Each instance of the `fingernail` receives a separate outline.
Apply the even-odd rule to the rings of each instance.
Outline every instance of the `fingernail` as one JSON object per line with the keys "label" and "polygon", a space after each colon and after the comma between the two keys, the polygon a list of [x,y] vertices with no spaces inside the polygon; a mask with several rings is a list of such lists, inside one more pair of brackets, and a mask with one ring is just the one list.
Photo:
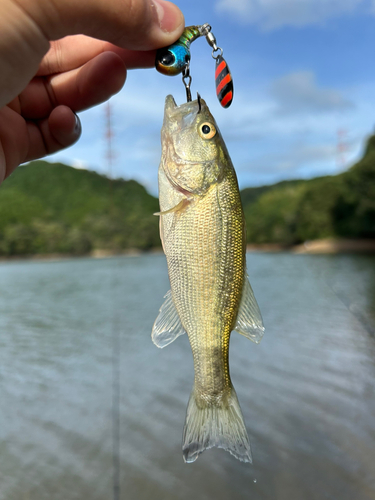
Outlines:
{"label": "fingernail", "polygon": [[156,15],[157,21],[161,29],[165,32],[170,33],[178,29],[184,22],[184,18],[182,13],[178,7],[174,4],[168,1],[162,0],[152,0],[152,5],[154,8]]}
{"label": "fingernail", "polygon": [[75,114],[75,125],[73,130],[73,134],[77,136],[78,138],[81,135],[82,129],[80,120],[77,114]]}

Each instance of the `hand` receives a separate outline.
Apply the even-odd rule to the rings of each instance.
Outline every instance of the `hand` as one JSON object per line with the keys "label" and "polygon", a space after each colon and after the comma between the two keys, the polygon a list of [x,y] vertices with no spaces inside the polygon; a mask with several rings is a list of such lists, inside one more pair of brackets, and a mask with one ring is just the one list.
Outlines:
{"label": "hand", "polygon": [[126,68],[152,67],[154,63],[155,49],[170,44],[180,36],[184,27],[183,15],[175,5],[163,0],[0,0],[0,109],[0,183],[21,163],[50,154],[73,144],[79,137],[81,129],[79,119],[75,113],[103,102],[122,88],[126,78]]}

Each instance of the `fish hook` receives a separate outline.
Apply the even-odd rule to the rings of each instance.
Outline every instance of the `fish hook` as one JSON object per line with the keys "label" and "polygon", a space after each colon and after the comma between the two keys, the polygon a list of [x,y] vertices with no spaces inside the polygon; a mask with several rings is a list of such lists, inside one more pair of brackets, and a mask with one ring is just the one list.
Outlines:
{"label": "fish hook", "polygon": [[197,91],[197,98],[199,109],[197,113],[198,115],[201,111],[201,97],[199,93]]}

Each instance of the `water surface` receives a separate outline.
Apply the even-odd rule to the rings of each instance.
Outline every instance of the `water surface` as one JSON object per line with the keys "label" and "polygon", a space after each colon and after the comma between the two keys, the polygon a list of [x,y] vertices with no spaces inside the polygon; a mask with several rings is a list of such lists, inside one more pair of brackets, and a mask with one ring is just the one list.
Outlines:
{"label": "water surface", "polygon": [[[281,254],[248,254],[249,275],[268,330],[258,346],[236,333],[232,335],[230,351],[231,372],[251,440],[254,462],[253,466],[239,462],[222,450],[208,450],[195,463],[187,465],[182,461],[181,439],[186,407],[193,381],[192,355],[185,335],[163,350],[157,349],[150,340],[151,327],[169,287],[164,255],[151,255],[100,260],[81,259],[56,262],[0,263],[0,500],[106,500],[114,498],[113,486],[116,482],[113,439],[119,438],[119,498],[129,500],[247,499],[256,500],[375,500],[375,258],[363,256],[306,256]],[[118,402],[120,418],[119,437],[113,427]],[[119,387],[115,378],[118,361],[119,365]]]}

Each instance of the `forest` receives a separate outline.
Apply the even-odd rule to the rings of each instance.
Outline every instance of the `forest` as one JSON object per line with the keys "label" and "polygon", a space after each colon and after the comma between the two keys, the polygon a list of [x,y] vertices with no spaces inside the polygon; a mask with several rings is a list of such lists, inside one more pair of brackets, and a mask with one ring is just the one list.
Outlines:
{"label": "forest", "polygon": [[36,161],[20,167],[0,186],[0,256],[60,253],[79,255],[88,254],[96,249],[119,252],[134,248],[144,250],[160,246],[157,217],[152,214],[159,209],[158,200],[147,193],[144,187],[135,181],[111,180],[92,171],[80,170],[61,164],[51,164],[44,161]]}
{"label": "forest", "polygon": [[[158,218],[153,215],[159,208],[157,199],[149,194],[143,186],[132,180],[111,180],[93,171],[80,170],[61,164],[53,164],[43,161],[36,161],[20,167],[0,186],[0,256],[47,254],[52,253],[78,255],[90,254],[94,250],[107,250],[120,253],[132,249],[147,250],[160,247],[158,227]],[[243,189],[241,193],[247,228],[247,242],[253,244],[263,244],[272,243],[287,247],[307,241],[324,238],[375,238],[375,135],[367,140],[363,158],[344,173],[307,180],[283,181],[273,185]]]}
{"label": "forest", "polygon": [[330,238],[375,238],[375,135],[368,139],[362,159],[345,172],[338,175],[321,177],[308,180],[300,180],[284,181],[274,185],[255,188],[244,189],[241,193],[247,225],[247,239],[249,243],[276,243],[288,246],[315,239]]}

